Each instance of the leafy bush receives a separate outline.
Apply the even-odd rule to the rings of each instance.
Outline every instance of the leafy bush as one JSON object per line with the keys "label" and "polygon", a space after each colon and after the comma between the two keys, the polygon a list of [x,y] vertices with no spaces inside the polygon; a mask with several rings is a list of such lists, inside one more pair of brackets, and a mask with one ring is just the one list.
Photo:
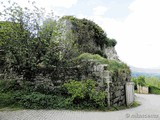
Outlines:
{"label": "leafy bush", "polygon": [[154,87],[156,86],[149,86],[149,93],[154,94],[160,94],[160,88]]}
{"label": "leafy bush", "polygon": [[109,47],[111,47],[114,46],[112,47],[116,46],[117,42],[115,39],[110,39],[108,38],[107,42],[106,40],[106,45]]}
{"label": "leafy bush", "polygon": [[0,101],[0,108],[7,107],[15,107],[31,109],[55,109],[66,108],[70,108],[69,105],[69,103],[65,97],[58,95],[60,96],[56,95],[48,95],[42,94],[37,92],[27,93],[24,91],[17,91],[12,93],[10,92],[4,93],[0,93],[1,94],[0,99],[1,103]]}
{"label": "leafy bush", "polygon": [[26,108],[36,109],[47,108],[48,106],[52,107],[52,103],[53,99],[51,95],[47,95],[47,96],[43,94],[36,92],[34,92],[28,95],[24,95],[22,99],[21,97],[20,104]]}
{"label": "leafy bush", "polygon": [[39,84],[38,86],[37,84],[34,91],[37,92],[39,92],[43,94],[50,94],[54,92],[50,89],[52,88],[50,88],[45,84]]}
{"label": "leafy bush", "polygon": [[1,92],[6,91],[4,92],[11,91],[20,90],[22,88],[18,82],[16,81],[18,80],[0,80],[0,90]]}
{"label": "leafy bush", "polygon": [[103,107],[105,106],[105,102],[106,94],[104,91],[97,91],[96,88],[96,82],[92,80],[81,81],[77,81],[73,80],[67,83],[65,83],[63,87],[67,90],[67,92],[70,97],[71,102],[78,104],[80,104],[84,102],[92,101],[93,102],[92,105],[96,107]]}
{"label": "leafy bush", "polygon": [[13,104],[13,100],[12,102],[13,98],[12,100],[12,94],[8,92],[9,93],[1,93],[0,91],[0,107],[7,107]]}
{"label": "leafy bush", "polygon": [[145,79],[145,77],[143,76],[139,76],[137,79],[137,81],[138,85],[145,86],[146,86]]}

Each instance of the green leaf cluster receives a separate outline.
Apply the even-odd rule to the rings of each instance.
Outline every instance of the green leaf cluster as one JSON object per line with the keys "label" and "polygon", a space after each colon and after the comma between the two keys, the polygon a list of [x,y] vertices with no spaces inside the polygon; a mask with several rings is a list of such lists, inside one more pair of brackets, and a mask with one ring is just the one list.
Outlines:
{"label": "green leaf cluster", "polygon": [[92,80],[89,80],[79,81],[72,80],[70,81],[69,82],[64,84],[63,87],[67,90],[67,94],[69,94],[71,98],[70,97],[71,102],[79,104],[82,102],[87,101],[92,101],[96,106],[100,107],[104,107],[105,105],[106,93],[104,91],[96,90],[96,82]]}
{"label": "green leaf cluster", "polygon": [[[33,11],[27,8],[22,8],[16,4],[12,4],[14,5],[4,9],[3,15],[2,13],[0,17],[4,18],[6,20],[0,20],[0,62],[0,66],[4,66],[2,71],[8,73],[12,71],[20,75],[23,75],[24,80],[33,80],[37,70],[40,67],[52,66],[58,64],[59,61],[60,63],[60,55],[61,49],[58,47],[59,45],[58,41],[57,43],[57,38],[60,34],[57,29],[57,25],[56,21],[53,16],[49,16],[49,18],[44,18],[44,13],[45,11],[34,6],[34,7]],[[2,55],[1,53],[5,53]]]}
{"label": "green leaf cluster", "polygon": [[144,76],[140,76],[136,78],[132,78],[132,80],[136,85],[147,86],[146,82],[145,81],[145,77]]}

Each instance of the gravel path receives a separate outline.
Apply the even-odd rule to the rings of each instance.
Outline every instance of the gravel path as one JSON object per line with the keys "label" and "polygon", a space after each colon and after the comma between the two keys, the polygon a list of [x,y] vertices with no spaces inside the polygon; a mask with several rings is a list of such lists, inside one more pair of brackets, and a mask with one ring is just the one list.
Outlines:
{"label": "gravel path", "polygon": [[136,94],[136,97],[137,101],[141,102],[142,104],[141,106],[134,108],[125,110],[109,112],[92,112],[76,111],[58,110],[29,110],[11,111],[6,111],[0,112],[0,120],[160,120],[160,95],[144,95]]}

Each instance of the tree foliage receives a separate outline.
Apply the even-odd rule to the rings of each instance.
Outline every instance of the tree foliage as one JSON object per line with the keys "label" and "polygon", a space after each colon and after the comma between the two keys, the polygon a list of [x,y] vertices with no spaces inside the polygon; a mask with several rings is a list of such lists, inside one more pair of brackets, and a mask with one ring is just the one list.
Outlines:
{"label": "tree foliage", "polygon": [[[70,16],[66,16],[62,18],[57,20],[53,14],[50,14],[46,17],[44,9],[37,8],[33,2],[32,9],[22,8],[15,3],[10,3],[10,6],[4,9],[4,10],[0,15],[1,20],[0,21],[0,66],[4,66],[2,71],[6,73],[10,73],[13,71],[17,73],[18,75],[22,75],[24,79],[29,80],[33,80],[36,73],[40,67],[46,67],[44,68],[56,66],[61,67],[68,66],[72,64],[71,59],[76,57],[85,52],[94,53],[98,54],[103,55],[102,49],[105,45],[110,46],[116,46],[116,41],[112,39],[107,38],[106,33],[97,24],[92,21],[85,19],[78,19],[74,17]],[[71,29],[68,29],[69,25],[65,23],[64,24],[65,20],[70,20],[71,24]]]}
{"label": "tree foliage", "polygon": [[[56,43],[53,38],[53,37],[57,36],[56,27],[54,23],[54,16],[50,16],[49,18],[52,19],[53,23],[51,23],[48,21],[44,19],[44,10],[33,6],[33,10],[31,10],[27,8],[22,8],[15,3],[14,4],[14,5],[7,8],[6,7],[2,15],[1,16],[4,20],[0,22],[0,49],[5,52],[5,67],[6,67],[4,71],[7,71],[12,69],[17,73],[21,75],[26,79],[31,80],[34,76],[38,66],[51,61],[47,61],[47,57],[48,58],[54,61],[58,59],[56,51]],[[48,52],[51,48],[52,52],[50,51]],[[48,25],[45,24],[47,23]]]}
{"label": "tree foliage", "polygon": [[146,86],[147,85],[145,81],[145,77],[144,76],[140,76],[136,78],[132,78],[132,81],[137,85]]}

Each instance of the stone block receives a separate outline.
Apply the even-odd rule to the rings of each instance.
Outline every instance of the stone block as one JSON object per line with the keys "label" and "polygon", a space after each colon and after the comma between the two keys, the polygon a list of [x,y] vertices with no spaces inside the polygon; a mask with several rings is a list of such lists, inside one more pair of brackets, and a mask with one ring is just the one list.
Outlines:
{"label": "stone block", "polygon": [[100,87],[103,87],[104,85],[103,80],[98,80],[98,83]]}
{"label": "stone block", "polygon": [[105,77],[109,77],[111,75],[109,74],[110,72],[106,70],[104,71],[103,72],[103,76]]}
{"label": "stone block", "polygon": [[126,99],[124,98],[126,97],[122,95],[120,98],[120,100]]}
{"label": "stone block", "polygon": [[116,103],[114,103],[113,106],[117,107],[119,105]]}
{"label": "stone block", "polygon": [[121,91],[116,91],[115,94],[116,97],[121,96]]}
{"label": "stone block", "polygon": [[97,71],[102,72],[104,71],[104,69],[103,65],[98,65],[96,69]]}
{"label": "stone block", "polygon": [[3,79],[5,75],[4,74],[0,74],[0,79]]}
{"label": "stone block", "polygon": [[96,76],[101,76],[101,73],[99,72],[94,72],[92,73]]}
{"label": "stone block", "polygon": [[103,79],[104,83],[111,83],[110,79],[108,78],[110,77],[106,77]]}
{"label": "stone block", "polygon": [[117,99],[116,97],[113,101],[113,103],[117,103],[119,100],[119,96]]}

